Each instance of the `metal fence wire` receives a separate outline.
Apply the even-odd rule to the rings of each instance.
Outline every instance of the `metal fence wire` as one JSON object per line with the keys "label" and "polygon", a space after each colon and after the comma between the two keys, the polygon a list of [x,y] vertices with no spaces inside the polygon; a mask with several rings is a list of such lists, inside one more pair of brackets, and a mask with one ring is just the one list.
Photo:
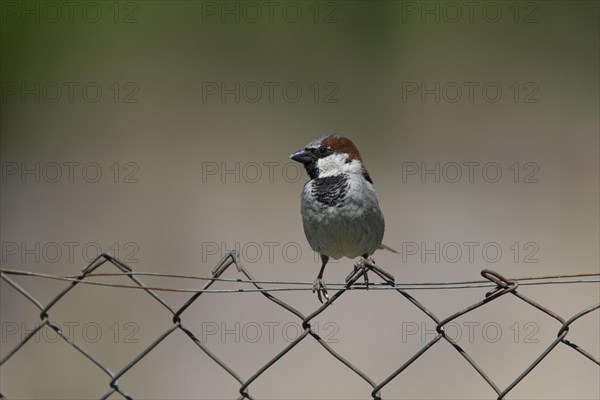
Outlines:
{"label": "metal fence wire", "polygon": [[[101,399],[105,399],[117,393],[128,399],[134,398],[118,382],[125,375],[175,331],[181,331],[202,351],[239,383],[240,399],[254,399],[249,390],[253,382],[273,366],[292,349],[308,337],[314,338],[325,350],[372,387],[370,395],[373,399],[382,399],[381,390],[409,367],[421,356],[442,341],[449,343],[496,393],[498,399],[502,399],[518,384],[551,352],[560,344],[568,346],[600,367],[600,362],[591,354],[566,338],[569,332],[569,326],[584,315],[600,309],[600,304],[593,305],[568,318],[563,318],[548,308],[530,299],[517,291],[519,281],[508,279],[490,269],[481,270],[481,274],[487,281],[461,282],[461,287],[493,287],[483,299],[443,319],[438,317],[406,291],[406,287],[399,285],[384,271],[367,261],[354,270],[343,285],[339,285],[329,299],[311,314],[305,315],[271,293],[282,289],[265,288],[260,283],[286,283],[256,281],[245,267],[238,263],[237,255],[232,252],[226,255],[213,270],[208,282],[200,290],[168,289],[146,285],[137,277],[142,275],[171,276],[165,274],[135,273],[129,266],[107,253],[102,253],[85,268],[79,276],[63,277],[6,269],[2,269],[1,278],[39,309],[41,322],[0,360],[0,368],[44,327],[49,327],[69,345],[80,353],[108,377],[108,389]],[[421,348],[381,382],[375,381],[337,352],[311,328],[311,321],[347,292],[365,286],[356,282],[369,271],[378,275],[385,283],[372,286],[373,289],[385,289],[397,292],[434,322],[436,326],[436,336]],[[204,294],[215,290],[209,289],[232,264],[248,279],[242,282],[253,284],[254,289],[229,289],[216,291],[253,291],[258,292],[299,319],[303,330],[300,335],[248,378],[244,379],[231,367],[209,350],[183,322],[182,317],[183,312]],[[59,325],[52,322],[49,312],[72,288],[83,283],[134,288],[143,290],[172,314],[172,325],[139,354],[119,371],[114,372],[101,363],[98,358],[63,333]],[[561,323],[556,337],[534,361],[529,365],[506,388],[500,388],[461,346],[445,332],[446,324],[505,295],[512,295]],[[69,285],[52,299],[48,304],[44,305],[10,277],[12,275],[29,275],[70,281]],[[157,294],[160,290],[191,292],[191,298],[181,307],[176,310]],[[123,275],[131,279],[133,285],[118,285],[84,280],[97,275]],[[119,270],[118,274],[94,273],[98,268],[108,263],[113,265]],[[597,282],[598,274],[578,274],[567,277],[596,277],[583,282]],[[524,278],[521,284],[536,284]],[[453,283],[443,283],[441,287],[449,287]]]}

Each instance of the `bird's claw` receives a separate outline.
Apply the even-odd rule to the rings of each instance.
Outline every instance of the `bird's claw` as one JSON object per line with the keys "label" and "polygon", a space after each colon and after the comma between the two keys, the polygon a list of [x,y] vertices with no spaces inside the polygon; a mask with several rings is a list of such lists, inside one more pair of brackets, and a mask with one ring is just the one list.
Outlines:
{"label": "bird's claw", "polygon": [[346,283],[348,283],[359,271],[364,278],[364,283],[368,291],[370,285],[368,275],[369,270],[374,272],[389,282],[395,283],[395,278],[390,274],[376,265],[375,260],[371,257],[366,258],[360,257],[358,261],[354,264],[354,268],[351,274],[346,277]]}
{"label": "bird's claw", "polygon": [[352,273],[346,277],[346,283],[347,283],[360,271],[362,276],[363,276],[365,284],[368,290],[369,285],[368,270],[368,266],[366,265],[366,261],[374,263],[374,260],[370,257],[366,260],[362,257],[360,257],[358,261],[354,264],[354,268]]}
{"label": "bird's claw", "polygon": [[317,296],[319,301],[323,304],[323,296],[327,302],[329,298],[326,286],[324,281],[322,278],[318,278],[314,281],[313,285],[313,289],[312,291],[313,293],[317,292]]}

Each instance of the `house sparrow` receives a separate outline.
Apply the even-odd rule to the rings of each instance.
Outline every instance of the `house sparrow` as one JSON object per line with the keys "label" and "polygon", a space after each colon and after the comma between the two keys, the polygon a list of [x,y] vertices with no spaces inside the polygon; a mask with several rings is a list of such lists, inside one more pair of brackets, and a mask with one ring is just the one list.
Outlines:
{"label": "house sparrow", "polygon": [[310,178],[304,187],[301,197],[301,212],[305,235],[312,249],[321,255],[322,264],[319,274],[313,285],[313,292],[317,292],[319,301],[323,302],[322,295],[328,300],[327,290],[323,278],[324,270],[329,258],[338,259],[342,257],[355,258],[361,255],[361,260],[354,268],[368,260],[373,263],[369,258],[378,248],[382,248],[382,240],[385,227],[383,215],[379,207],[377,196],[371,177],[365,168],[359,152],[351,140],[337,135],[330,135],[318,138],[290,156],[291,159],[303,164]]}

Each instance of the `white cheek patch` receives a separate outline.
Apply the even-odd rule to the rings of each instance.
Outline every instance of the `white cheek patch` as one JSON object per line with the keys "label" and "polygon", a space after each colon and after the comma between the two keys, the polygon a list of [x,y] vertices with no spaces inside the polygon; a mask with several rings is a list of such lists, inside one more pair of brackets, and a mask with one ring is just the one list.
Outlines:
{"label": "white cheek patch", "polygon": [[341,173],[342,168],[346,163],[347,155],[343,154],[339,154],[335,153],[337,154],[332,154],[324,158],[317,159],[317,165],[319,173],[319,177],[324,177],[337,175]]}
{"label": "white cheek patch", "polygon": [[349,163],[347,163],[348,154],[340,154],[336,153],[324,158],[318,159],[317,164],[320,178],[338,175],[344,173],[351,173],[349,174],[357,173],[359,174],[363,172],[360,165],[357,160],[353,160]]}
{"label": "white cheek patch", "polygon": [[347,173],[354,174],[361,174],[362,176],[363,170],[361,164],[357,159],[353,160],[349,163],[344,164],[343,168],[342,166],[342,171]]}

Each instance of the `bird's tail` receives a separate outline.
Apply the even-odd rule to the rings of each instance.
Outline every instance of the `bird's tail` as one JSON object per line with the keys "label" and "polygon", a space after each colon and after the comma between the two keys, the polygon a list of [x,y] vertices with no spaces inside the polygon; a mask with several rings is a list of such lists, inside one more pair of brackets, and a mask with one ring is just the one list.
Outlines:
{"label": "bird's tail", "polygon": [[398,251],[382,243],[379,248],[382,249],[387,250],[393,253],[399,253]]}

